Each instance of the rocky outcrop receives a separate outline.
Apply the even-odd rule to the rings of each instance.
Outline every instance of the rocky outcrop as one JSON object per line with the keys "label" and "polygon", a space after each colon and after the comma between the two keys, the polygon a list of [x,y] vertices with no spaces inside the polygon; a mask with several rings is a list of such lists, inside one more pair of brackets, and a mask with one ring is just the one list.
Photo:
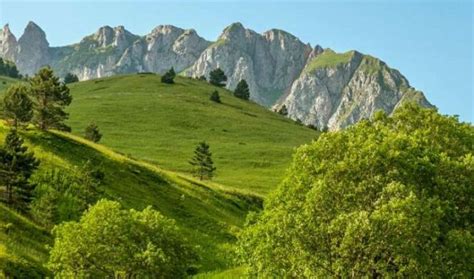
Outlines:
{"label": "rocky outcrop", "polygon": [[49,44],[46,38],[46,34],[39,26],[34,23],[30,21],[26,27],[22,36],[18,39],[17,52],[15,59],[16,64],[19,71],[23,74],[31,75],[35,73],[40,67],[47,65],[50,61],[49,48]]}
{"label": "rocky outcrop", "polygon": [[8,24],[7,23],[1,31],[0,29],[0,57],[10,61],[15,61],[18,49],[18,45],[16,37],[11,33],[10,29]]}
{"label": "rocky outcrop", "polygon": [[251,93],[251,99],[263,105],[270,106],[290,87],[292,83],[299,75],[312,51],[311,47],[287,32],[274,29],[261,34],[245,28],[239,23],[234,23],[225,29],[216,42],[211,45],[201,54],[199,58],[184,74],[192,77],[208,76],[209,72],[218,67],[222,69],[228,77],[227,88],[234,89],[241,79],[245,79],[249,85]]}
{"label": "rocky outcrop", "polygon": [[397,71],[388,67],[384,62],[372,57],[355,51],[340,54],[328,49],[309,61],[299,78],[295,80],[289,92],[273,109],[278,110],[285,106],[289,117],[301,121],[305,124],[314,126],[320,129],[328,128],[333,131],[347,126],[365,118],[370,118],[378,109],[390,113],[403,102],[414,101],[424,106],[431,106],[422,93],[412,88],[406,78]]}
{"label": "rocky outcrop", "polygon": [[282,30],[272,29],[261,34],[246,28],[241,23],[235,23],[224,29],[218,40],[212,43],[205,40],[192,29],[186,30],[170,25],[160,25],[144,36],[138,36],[131,33],[122,26],[115,27],[105,26],[76,44],[60,47],[49,47],[45,33],[31,21],[17,43],[7,24],[0,32],[0,56],[16,63],[21,73],[31,75],[44,65],[50,64],[59,76],[65,76],[69,71],[75,74],[82,80],[103,77],[121,73],[150,72],[163,73],[172,67],[183,75],[193,77],[208,76],[210,71],[220,67],[228,77],[227,88],[233,90],[241,79],[245,79],[249,85],[251,93],[251,99],[262,105],[278,110],[284,107],[288,117],[319,128],[338,129],[372,116],[375,111],[380,109],[390,113],[404,101],[414,101],[426,106],[431,106],[422,93],[411,87],[405,77],[376,58],[353,51],[338,54],[329,49],[325,50],[317,44],[314,48],[304,43],[294,36]]}

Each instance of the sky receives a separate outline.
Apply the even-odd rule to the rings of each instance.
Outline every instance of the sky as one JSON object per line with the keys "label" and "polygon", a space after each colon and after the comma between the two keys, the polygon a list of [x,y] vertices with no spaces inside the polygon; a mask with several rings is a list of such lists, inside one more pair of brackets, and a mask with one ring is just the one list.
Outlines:
{"label": "sky", "polygon": [[424,92],[429,101],[437,106],[442,114],[458,115],[462,121],[474,122],[473,71],[474,58],[473,35],[473,3],[469,0],[450,0],[441,1],[411,0],[387,1],[383,0],[349,1],[277,1],[198,1],[122,1],[100,0],[91,1],[65,0],[61,1],[19,0],[0,0],[0,24],[9,23],[14,34],[19,37],[29,20],[38,24],[46,33],[50,46],[60,46],[78,42],[85,36],[95,32],[100,26],[107,25],[113,26],[122,25],[134,34],[145,35],[159,24],[170,24],[183,28],[193,28],[203,37],[209,40],[215,40],[226,26],[239,21],[247,28],[260,32],[275,28],[286,30],[312,46],[317,44],[342,52],[354,49],[379,58],[387,63],[390,67],[398,69],[410,82],[412,86]]}

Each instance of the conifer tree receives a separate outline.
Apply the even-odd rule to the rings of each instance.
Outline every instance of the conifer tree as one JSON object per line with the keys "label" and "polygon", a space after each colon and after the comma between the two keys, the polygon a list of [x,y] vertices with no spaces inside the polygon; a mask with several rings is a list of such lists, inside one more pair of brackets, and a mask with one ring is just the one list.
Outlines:
{"label": "conifer tree", "polygon": [[164,74],[161,78],[161,82],[163,83],[172,84],[174,83],[174,79],[176,76],[176,74],[173,67],[171,69]]}
{"label": "conifer tree", "polygon": [[94,123],[91,123],[86,127],[85,132],[85,138],[96,143],[99,142],[102,137],[102,135],[99,130],[98,126]]}
{"label": "conifer tree", "polygon": [[250,94],[249,86],[245,80],[241,80],[237,85],[236,89],[234,91],[234,96],[244,100],[249,100]]}
{"label": "conifer tree", "polygon": [[63,109],[70,104],[72,100],[69,89],[65,84],[60,82],[58,77],[54,76],[53,70],[49,67],[44,67],[38,71],[38,72],[34,77],[30,79],[31,89],[34,105],[34,112],[33,121],[40,129],[45,130],[51,128],[55,128],[61,130],[71,130],[63,122],[68,118],[68,114]]}
{"label": "conifer tree", "polygon": [[39,163],[32,152],[28,152],[28,148],[24,144],[23,140],[13,128],[7,135],[5,139],[4,145],[0,150],[0,184],[5,186],[6,200],[7,204],[11,206],[15,206],[21,209],[26,210],[28,204],[31,200],[34,187],[28,181],[34,170],[38,167]]}
{"label": "conifer tree", "polygon": [[67,84],[77,82],[79,81],[79,78],[75,75],[71,73],[67,73],[65,77],[64,78],[64,83]]}
{"label": "conifer tree", "polygon": [[286,105],[283,105],[278,111],[279,114],[285,116],[289,115],[288,114],[288,111]]}
{"label": "conifer tree", "polygon": [[213,173],[216,169],[213,164],[212,158],[212,154],[210,151],[210,146],[205,142],[200,142],[195,149],[193,158],[188,162],[194,167],[193,174],[201,180],[206,179],[212,179]]}
{"label": "conifer tree", "polygon": [[227,79],[227,77],[223,71],[219,68],[216,69],[210,72],[209,78],[209,82],[213,85],[220,87],[225,87]]}
{"label": "conifer tree", "polygon": [[16,129],[20,125],[28,122],[32,119],[33,113],[32,109],[34,105],[28,95],[29,91],[28,87],[22,84],[17,84],[11,86],[8,88],[3,100],[4,102],[4,112],[7,119],[11,119],[12,124]]}
{"label": "conifer tree", "polygon": [[212,92],[210,98],[210,100],[217,103],[221,103],[220,97],[218,91],[216,90]]}

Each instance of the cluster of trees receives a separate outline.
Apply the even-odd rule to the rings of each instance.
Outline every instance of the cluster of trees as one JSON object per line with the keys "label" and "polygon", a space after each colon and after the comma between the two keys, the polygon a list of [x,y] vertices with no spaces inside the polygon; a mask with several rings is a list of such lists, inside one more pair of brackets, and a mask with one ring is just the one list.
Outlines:
{"label": "cluster of trees", "polygon": [[0,75],[2,76],[6,76],[14,78],[21,78],[22,76],[20,75],[18,70],[15,64],[9,61],[0,58]]}
{"label": "cluster of trees", "polygon": [[65,84],[69,84],[71,83],[78,82],[79,80],[78,76],[74,74],[70,73],[67,73],[64,78],[63,80]]}
{"label": "cluster of trees", "polygon": [[164,83],[168,84],[172,84],[174,83],[174,79],[176,76],[176,74],[173,67],[171,69],[164,74],[161,78],[161,82]]}
{"label": "cluster of trees", "polygon": [[385,277],[472,278],[474,251],[473,211],[474,199],[473,185],[474,179],[474,128],[471,124],[459,122],[456,117],[442,116],[432,109],[423,109],[413,104],[408,104],[396,111],[391,118],[380,112],[370,121],[363,121],[342,131],[322,134],[316,142],[299,148],[286,177],[275,194],[268,199],[263,212],[249,216],[247,227],[239,237],[239,253],[242,264],[248,265],[251,274],[262,278],[289,277],[295,278],[362,277],[380,278]]}
{"label": "cluster of trees", "polygon": [[60,82],[58,77],[54,76],[53,69],[46,67],[39,70],[37,74],[28,80],[28,84],[16,84],[8,88],[4,97],[4,111],[5,115],[15,128],[26,125],[30,123],[37,125],[40,129],[45,130],[52,128],[61,130],[70,131],[70,128],[63,123],[68,118],[68,114],[63,109],[70,104],[72,100],[69,89],[64,83]]}

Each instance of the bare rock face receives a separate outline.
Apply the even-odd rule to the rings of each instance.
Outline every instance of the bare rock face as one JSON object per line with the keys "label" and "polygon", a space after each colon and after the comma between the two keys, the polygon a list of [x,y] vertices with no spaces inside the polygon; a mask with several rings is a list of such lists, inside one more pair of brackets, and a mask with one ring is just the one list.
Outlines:
{"label": "bare rock face", "polygon": [[49,64],[50,60],[49,49],[49,44],[46,38],[46,34],[39,26],[32,22],[29,22],[25,29],[23,34],[18,41],[17,52],[15,61],[18,69],[22,74],[33,75],[39,68]]}
{"label": "bare rock face", "polygon": [[376,58],[353,51],[342,53],[336,53],[329,49],[325,50],[317,44],[314,48],[285,31],[273,29],[261,34],[245,28],[241,23],[235,23],[225,28],[216,42],[211,43],[202,38],[192,29],[186,30],[170,25],[160,25],[144,36],[133,35],[122,26],[114,27],[104,26],[94,33],[82,39],[79,43],[61,47],[49,47],[45,33],[31,21],[17,43],[7,24],[0,32],[0,57],[14,61],[22,74],[33,75],[40,67],[48,64],[52,66],[58,76],[63,77],[69,72],[76,74],[82,80],[104,77],[122,73],[147,72],[163,73],[172,67],[183,75],[193,77],[208,76],[210,71],[220,67],[228,77],[227,88],[233,90],[241,79],[245,79],[249,85],[251,93],[251,99],[262,105],[278,110],[285,107],[289,117],[320,129],[328,127],[333,130],[345,127],[362,119],[371,117],[378,109],[390,113],[404,102],[413,101],[427,107],[431,106],[422,93],[411,87],[405,77]]}
{"label": "bare rock face", "polygon": [[0,57],[2,57],[10,61],[15,61],[17,52],[18,44],[16,38],[11,32],[8,24],[6,24],[2,30],[0,32]]}
{"label": "bare rock face", "polygon": [[275,106],[277,110],[283,106],[287,109],[289,118],[298,119],[307,125],[311,125],[320,129],[327,128],[335,130],[345,127],[362,119],[370,118],[379,109],[391,114],[402,102],[411,101],[417,102],[424,106],[431,106],[422,93],[412,88],[406,79],[397,71],[388,67],[384,62],[370,56],[353,51],[342,54],[338,54],[328,49],[309,61],[299,78],[295,80],[288,95]]}
{"label": "bare rock face", "polygon": [[251,93],[251,99],[263,105],[270,106],[290,87],[292,82],[297,78],[304,66],[312,50],[310,46],[303,43],[292,35],[283,31],[274,29],[261,34],[245,28],[239,23],[234,23],[225,29],[217,41],[206,49],[192,67],[185,71],[185,75],[196,77],[209,74],[209,72],[219,67],[225,72],[228,78],[227,88],[234,89],[241,79],[245,79],[249,85]]}

